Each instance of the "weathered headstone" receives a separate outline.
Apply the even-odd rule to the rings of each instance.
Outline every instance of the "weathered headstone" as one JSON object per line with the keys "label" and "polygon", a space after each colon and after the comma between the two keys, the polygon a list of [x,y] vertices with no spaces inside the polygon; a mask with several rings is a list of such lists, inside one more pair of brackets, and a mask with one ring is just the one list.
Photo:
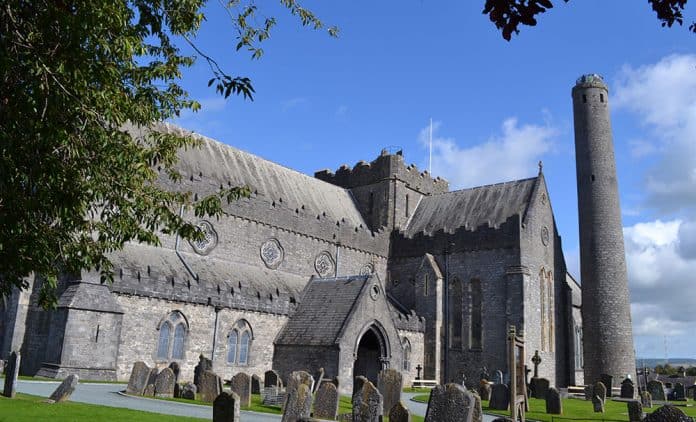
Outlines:
{"label": "weathered headstone", "polygon": [[611,398],[612,396],[613,384],[613,376],[608,374],[601,374],[600,376],[600,380],[604,385],[606,389],[606,393],[603,400],[604,400],[608,397]]}
{"label": "weathered headstone", "polygon": [[[212,361],[201,354],[199,357],[199,362],[194,369],[194,383],[197,387],[199,391],[201,390],[200,381],[201,377],[205,371],[212,370]],[[210,401],[214,400],[214,398]]]}
{"label": "weathered headstone", "polygon": [[286,389],[287,392],[290,393],[290,391],[295,389],[301,384],[307,385],[311,391],[313,391],[314,381],[313,377],[306,371],[293,371],[288,378]]}
{"label": "weathered headstone", "polygon": [[269,370],[264,373],[264,388],[272,387],[276,386],[280,388],[282,388],[283,384],[281,379],[277,372],[273,370]]}
{"label": "weathered headstone", "polygon": [[174,393],[175,377],[174,373],[172,369],[168,367],[162,370],[157,376],[155,383],[155,396],[162,398],[170,398],[174,397]]}
{"label": "weathered headstone", "polygon": [[596,382],[593,388],[593,394],[592,401],[593,399],[593,402],[595,397],[599,397],[603,403],[606,399],[607,395],[607,389],[604,383],[600,381],[597,382]]}
{"label": "weathered headstone", "polygon": [[314,378],[315,382],[313,389],[313,392],[316,392],[320,386],[324,377],[325,372],[323,367],[322,367],[314,374]]}
{"label": "weathered headstone", "polygon": [[221,378],[213,372],[208,370],[203,372],[200,376],[199,380],[199,384],[197,387],[200,400],[212,403],[220,394],[223,390]]}
{"label": "weathered headstone", "polygon": [[626,398],[631,399],[635,398],[635,387],[633,381],[629,378],[627,378],[622,381],[621,386],[620,398]]}
{"label": "weathered headstone", "polygon": [[594,396],[594,386],[592,385],[586,385],[584,388],[585,401],[591,401]]}
{"label": "weathered headstone", "polygon": [[602,400],[600,396],[596,395],[595,395],[592,400],[593,408],[595,413],[604,413],[604,400]]}
{"label": "weathered headstone", "polygon": [[641,402],[636,400],[632,400],[627,402],[627,407],[629,419],[629,422],[641,422],[643,416],[643,412]]}
{"label": "weathered headstone", "polygon": [[321,419],[335,419],[338,413],[339,397],[338,392],[334,384],[329,382],[323,382],[319,388],[316,394],[314,402],[314,417]]}
{"label": "weathered headstone", "polygon": [[673,390],[674,394],[675,400],[683,400],[686,398],[685,391],[685,387],[683,383],[677,382],[675,385]]}
{"label": "weathered headstone", "polygon": [[217,396],[213,402],[213,422],[236,422],[240,421],[240,412],[239,397],[233,392],[229,393],[227,392],[223,392]]}
{"label": "weathered headstone", "polygon": [[5,376],[3,394],[6,397],[10,398],[14,398],[16,394],[16,388],[20,365],[21,359],[21,355],[17,351],[11,353],[8,361],[5,368]]}
{"label": "weathered headstone", "polygon": [[665,390],[664,385],[661,381],[655,380],[650,380],[647,385],[647,390],[651,395],[653,400],[658,401],[666,401],[666,394]]}
{"label": "weathered headstone", "polygon": [[358,393],[353,398],[352,409],[354,422],[381,422],[384,411],[383,413],[383,398],[379,391],[370,381],[366,381]]}
{"label": "weathered headstone", "polygon": [[155,385],[156,379],[158,375],[158,371],[157,368],[151,368],[148,378],[146,386],[143,392],[143,396],[150,397],[154,397],[155,393]]}
{"label": "weathered headstone", "polygon": [[261,394],[262,386],[262,382],[261,378],[257,375],[253,374],[251,378],[251,393],[254,394]]}
{"label": "weathered headstone", "polygon": [[532,378],[530,382],[530,389],[532,393],[532,397],[539,399],[545,399],[550,385],[550,381],[545,378]]}
{"label": "weathered headstone", "polygon": [[425,422],[436,422],[453,421],[472,422],[474,411],[476,401],[474,395],[468,392],[460,385],[453,383],[435,386],[431,391],[425,418]]}
{"label": "weathered headstone", "polygon": [[472,418],[472,422],[482,422],[483,418],[482,404],[480,396],[476,394],[473,394],[475,401],[473,409]]}
{"label": "weathered headstone", "polygon": [[641,403],[644,408],[652,408],[652,395],[647,391],[642,391],[640,395]]}
{"label": "weathered headstone", "polygon": [[232,377],[230,387],[232,392],[238,395],[239,401],[239,405],[242,407],[250,407],[251,403],[251,377],[244,372],[240,372]]}
{"label": "weathered headstone", "polygon": [[148,384],[143,393],[143,396],[148,397],[154,397],[155,393],[155,385],[153,384]]}
{"label": "weathered headstone", "polygon": [[180,371],[180,367],[179,363],[175,362],[172,362],[169,366],[173,373],[175,378],[175,382],[178,382],[179,380]]}
{"label": "weathered headstone", "polygon": [[409,411],[401,402],[397,402],[390,410],[388,416],[390,422],[411,422],[411,416]]}
{"label": "weathered headstone", "polygon": [[501,370],[497,370],[495,371],[494,382],[497,384],[502,384],[503,382],[503,374]]}
{"label": "weathered headstone", "polygon": [[479,384],[478,392],[481,399],[482,400],[486,400],[486,401],[490,400],[491,392],[491,386],[490,382],[485,380],[481,380]]}
{"label": "weathered headstone", "polygon": [[353,388],[352,397],[354,397],[362,390],[363,386],[368,380],[366,377],[362,376],[356,376],[353,382]]}
{"label": "weathered headstone", "polygon": [[137,361],[133,366],[132,370],[126,390],[126,394],[137,395],[143,395],[144,390],[147,386],[151,370],[148,365],[141,361]]}
{"label": "weathered headstone", "polygon": [[549,387],[546,398],[546,414],[555,414],[562,415],[563,412],[562,407],[562,403],[559,391],[554,387]]}
{"label": "weathered headstone", "polygon": [[189,382],[185,383],[181,389],[181,398],[192,400],[195,400],[195,396],[197,391],[197,387],[193,383]]}
{"label": "weathered headstone", "polygon": [[386,369],[380,372],[378,376],[378,389],[383,398],[383,414],[388,414],[393,406],[401,400],[401,392],[403,388],[403,376],[399,371],[389,368],[391,369]]}
{"label": "weathered headstone", "polygon": [[643,422],[693,422],[693,419],[685,414],[682,410],[674,406],[670,405],[666,405],[661,407],[652,413],[647,415],[643,420]]}
{"label": "weathered headstone", "polygon": [[312,403],[312,394],[311,387],[304,383],[300,382],[297,383],[295,388],[290,389],[290,380],[288,383],[288,389],[283,408],[282,422],[294,422],[300,420],[298,419],[309,417],[311,413]]}
{"label": "weathered headstone", "polygon": [[56,403],[59,402],[67,401],[77,386],[79,379],[78,375],[70,375],[66,377],[58,387],[51,395],[49,399]]}
{"label": "weathered headstone", "polygon": [[508,386],[504,384],[493,384],[491,391],[491,395],[489,404],[489,408],[495,410],[507,410],[509,406],[510,400],[510,394]]}

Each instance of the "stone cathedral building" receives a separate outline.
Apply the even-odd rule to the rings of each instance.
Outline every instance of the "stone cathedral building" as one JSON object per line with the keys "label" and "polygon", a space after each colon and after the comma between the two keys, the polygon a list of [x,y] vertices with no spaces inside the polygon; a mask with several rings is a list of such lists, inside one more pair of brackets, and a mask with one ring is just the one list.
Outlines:
{"label": "stone cathedral building", "polygon": [[[325,378],[338,377],[342,394],[351,392],[353,375],[363,374],[374,380],[380,368],[392,367],[404,371],[406,383],[415,378],[421,366],[423,379],[476,383],[483,368],[506,371],[506,332],[511,324],[524,332],[529,357],[537,350],[544,361],[538,370],[556,386],[583,384],[581,288],[567,272],[543,171],[527,179],[451,191],[447,182],[405,163],[402,154],[382,152],[374,161],[316,172],[314,178],[207,138],[202,138],[202,147],[182,152],[179,167],[184,179],[176,184],[163,177],[159,182],[171,189],[187,189],[202,197],[226,186],[249,185],[252,197],[228,204],[221,218],[196,220],[207,236],[203,242],[190,242],[163,234],[161,248],[132,243],[114,256],[115,282],[101,285],[98,274],[88,272],[61,280],[58,310],[48,312],[36,306],[41,277],[32,277],[30,290],[15,293],[2,306],[0,324],[0,359],[16,349],[22,353],[21,373],[60,378],[74,372],[84,379],[126,380],[135,361],[161,366],[179,362],[182,380],[191,379],[200,354],[212,359],[215,371],[225,379],[240,371],[259,374],[273,367],[285,378],[291,370],[325,371]],[[162,125],[155,130],[178,131],[174,126]]]}

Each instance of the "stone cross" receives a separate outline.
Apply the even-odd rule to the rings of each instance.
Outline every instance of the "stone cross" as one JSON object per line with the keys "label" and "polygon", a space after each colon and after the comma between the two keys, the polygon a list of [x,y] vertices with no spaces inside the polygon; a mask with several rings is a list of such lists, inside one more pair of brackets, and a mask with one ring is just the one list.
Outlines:
{"label": "stone cross", "polygon": [[539,354],[538,350],[535,350],[535,354],[532,358],[532,362],[534,365],[534,378],[538,378],[538,367],[542,360]]}
{"label": "stone cross", "polygon": [[419,363],[416,368],[417,372],[416,380],[420,380],[421,378],[421,372],[423,368]]}

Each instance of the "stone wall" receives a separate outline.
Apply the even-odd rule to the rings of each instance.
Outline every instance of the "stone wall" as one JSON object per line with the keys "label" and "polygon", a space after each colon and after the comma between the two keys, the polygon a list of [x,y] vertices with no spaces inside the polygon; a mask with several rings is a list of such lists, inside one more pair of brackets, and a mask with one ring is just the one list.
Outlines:
{"label": "stone wall", "polygon": [[[398,330],[398,332],[403,344],[405,339],[407,339],[411,347],[411,351],[409,368],[404,368],[403,363],[401,367],[398,368],[391,366],[396,369],[403,373],[404,386],[410,386],[417,376],[418,372],[416,368],[420,365],[422,368],[424,365],[425,352],[424,345],[424,333],[420,332],[403,330]],[[423,373],[421,370],[421,378],[423,378]]]}

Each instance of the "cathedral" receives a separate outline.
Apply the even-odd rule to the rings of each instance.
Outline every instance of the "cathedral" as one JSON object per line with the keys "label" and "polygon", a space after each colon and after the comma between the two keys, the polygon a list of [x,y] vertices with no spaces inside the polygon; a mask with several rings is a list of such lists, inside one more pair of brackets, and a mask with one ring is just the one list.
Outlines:
{"label": "cathedral", "polygon": [[[558,387],[583,384],[581,286],[568,274],[543,171],[532,170],[530,178],[452,191],[447,182],[404,162],[403,154],[384,151],[372,161],[314,173],[314,178],[197,134],[201,147],[182,151],[178,165],[183,179],[175,183],[163,175],[158,182],[168,189],[192,191],[199,199],[226,186],[249,186],[252,196],[225,205],[222,217],[199,219],[183,208],[180,212],[204,231],[204,240],[191,242],[175,236],[161,235],[161,247],[133,243],[113,255],[114,283],[104,285],[95,271],[60,280],[58,309],[47,312],[36,305],[42,277],[31,277],[29,290],[15,292],[0,307],[0,359],[14,350],[21,352],[21,374],[61,378],[74,373],[83,379],[127,380],[136,360],[161,368],[177,361],[183,380],[191,380],[200,355],[212,360],[213,370],[226,380],[241,371],[260,375],[273,368],[284,378],[293,370],[324,371],[325,378],[337,378],[341,394],[351,394],[353,376],[364,375],[374,381],[382,368],[398,368],[408,384],[416,378],[476,385],[482,370],[507,372],[506,346],[508,327],[515,326],[524,336],[528,357],[537,351],[542,360],[538,373]],[[183,131],[164,123],[153,130]],[[133,136],[143,136],[143,130],[133,128]]]}

